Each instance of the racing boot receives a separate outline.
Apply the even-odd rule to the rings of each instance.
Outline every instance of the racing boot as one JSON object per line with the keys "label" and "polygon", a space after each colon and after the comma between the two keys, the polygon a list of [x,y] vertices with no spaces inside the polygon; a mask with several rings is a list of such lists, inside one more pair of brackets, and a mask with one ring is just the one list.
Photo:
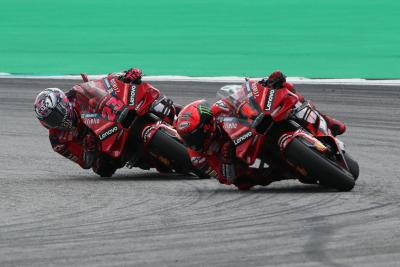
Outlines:
{"label": "racing boot", "polygon": [[346,125],[342,122],[329,116],[325,114],[321,114],[326,121],[327,123],[328,128],[331,130],[333,136],[335,136],[343,134],[346,130]]}
{"label": "racing boot", "polygon": [[276,169],[272,168],[261,169],[251,168],[251,172],[252,172],[251,176],[249,175],[241,177],[235,181],[234,185],[240,190],[248,190],[257,185],[263,186],[267,186],[273,182],[282,180],[285,178],[281,178],[283,174]]}

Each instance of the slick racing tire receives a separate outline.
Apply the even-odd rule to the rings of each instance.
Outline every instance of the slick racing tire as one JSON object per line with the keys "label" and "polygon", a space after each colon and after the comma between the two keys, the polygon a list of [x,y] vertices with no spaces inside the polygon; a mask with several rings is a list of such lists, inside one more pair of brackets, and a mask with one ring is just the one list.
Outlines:
{"label": "slick racing tire", "polygon": [[344,153],[344,157],[346,161],[349,168],[350,173],[353,175],[355,182],[358,179],[359,175],[359,167],[358,162],[353,159],[349,153],[345,152]]}
{"label": "slick racing tire", "polygon": [[319,184],[333,188],[339,191],[348,191],[352,190],[355,184],[355,180],[352,174],[335,163],[307,146],[298,139],[294,139],[286,148],[285,153],[284,153],[289,162],[301,167],[306,171],[308,176],[319,181]]}
{"label": "slick racing tire", "polygon": [[194,168],[190,160],[186,147],[181,143],[172,137],[161,129],[159,129],[153,136],[150,142],[149,147],[152,152],[157,155],[161,156],[169,161],[176,172],[181,173],[187,174],[191,172],[198,176],[200,178],[205,178],[209,177],[202,172]]}

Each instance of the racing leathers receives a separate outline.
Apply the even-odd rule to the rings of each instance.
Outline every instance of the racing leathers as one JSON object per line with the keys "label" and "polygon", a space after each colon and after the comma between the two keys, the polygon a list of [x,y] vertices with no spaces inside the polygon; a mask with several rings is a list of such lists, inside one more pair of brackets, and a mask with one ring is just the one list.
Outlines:
{"label": "racing leathers", "polygon": [[[234,116],[233,112],[223,100],[219,100],[211,106],[211,112],[214,119],[214,128],[210,136],[204,140],[202,149],[196,150],[188,148],[191,161],[194,166],[195,167],[212,177],[217,179],[221,183],[227,185],[234,185],[241,190],[245,190],[257,185],[268,185],[277,178],[270,169],[261,170],[257,168],[250,167],[235,156],[235,147],[231,140],[222,129],[221,119],[225,116]],[[185,107],[178,116],[177,129],[179,133],[180,122],[179,118],[185,116]]]}
{"label": "racing leathers", "polygon": [[[74,87],[66,93],[69,101],[72,105],[76,119],[71,128],[49,128],[49,137],[51,145],[54,151],[71,160],[79,165],[84,169],[88,169],[92,168],[94,172],[102,176],[111,176],[117,168],[121,167],[121,163],[103,153],[100,152],[98,139],[91,129],[85,125],[80,117],[79,107],[82,105],[89,105],[88,100],[85,96],[81,95]],[[111,107],[116,115],[120,115],[122,109],[116,110],[114,105]]]}
{"label": "racing leathers", "polygon": [[[50,141],[54,151],[71,160],[83,168],[88,169],[92,168],[94,172],[103,177],[109,177],[119,168],[123,167],[127,163],[120,159],[116,159],[105,153],[101,152],[99,139],[89,127],[84,123],[96,123],[97,117],[83,119],[79,110],[90,110],[92,114],[100,114],[103,118],[106,114],[108,120],[114,120],[123,123],[127,113],[127,107],[116,97],[107,93],[100,97],[98,95],[91,97],[92,93],[84,90],[90,90],[90,87],[84,89],[81,85],[76,85],[66,93],[66,94],[75,114],[75,120],[71,128],[48,128]],[[175,116],[175,106],[171,100],[164,96],[160,95],[160,92],[156,88],[151,87],[152,92],[147,92],[158,97],[151,106],[150,111],[165,121],[171,123]],[[114,77],[121,80],[121,76],[116,74],[110,74]]]}

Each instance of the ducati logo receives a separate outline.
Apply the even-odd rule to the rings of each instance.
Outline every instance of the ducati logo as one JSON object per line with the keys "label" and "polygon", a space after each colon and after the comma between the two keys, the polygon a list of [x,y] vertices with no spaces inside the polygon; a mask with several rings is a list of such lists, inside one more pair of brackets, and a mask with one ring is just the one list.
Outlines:
{"label": "ducati logo", "polygon": [[110,80],[111,85],[113,89],[115,92],[119,92],[119,89],[117,84],[114,78]]}
{"label": "ducati logo", "polygon": [[257,85],[257,83],[254,83],[252,87],[252,91],[254,96],[257,97],[259,97],[259,91]]}

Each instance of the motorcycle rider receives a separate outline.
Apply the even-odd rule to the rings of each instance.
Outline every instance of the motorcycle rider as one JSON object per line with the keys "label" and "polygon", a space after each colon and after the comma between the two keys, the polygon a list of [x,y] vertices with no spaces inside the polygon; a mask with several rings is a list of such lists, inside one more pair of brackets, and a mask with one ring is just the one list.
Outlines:
{"label": "motorcycle rider", "polygon": [[[51,145],[54,151],[75,162],[85,169],[93,168],[93,171],[103,177],[110,177],[119,168],[124,166],[126,162],[120,162],[99,151],[98,146],[98,137],[84,124],[76,107],[79,100],[78,93],[73,87],[66,93],[57,88],[48,88],[39,93],[36,98],[34,105],[35,113],[41,124],[49,130],[49,137]],[[122,122],[127,114],[128,108],[120,101],[107,101],[114,97],[106,93],[103,98],[99,100],[96,106],[97,113],[102,114],[102,110],[107,106],[114,114],[117,122]],[[153,105],[153,111],[158,115],[172,121],[175,114],[175,110],[172,101],[164,96],[161,96]],[[132,68],[119,74],[117,78],[126,83],[136,84],[140,84],[143,75],[141,70],[137,68]],[[111,102],[115,104],[106,104]]]}
{"label": "motorcycle rider", "polygon": [[[235,146],[223,130],[220,118],[224,116],[234,116],[235,114],[223,100],[219,100],[210,107],[206,100],[197,100],[184,107],[179,114],[175,123],[175,127],[189,149],[189,155],[194,166],[209,175],[217,179],[223,184],[233,184],[244,191],[256,185],[267,185],[274,181],[281,180],[282,174],[271,168],[261,170],[257,168],[253,168],[236,158],[235,153]],[[279,71],[275,71],[270,76],[259,81],[262,86],[266,86],[274,88],[286,88],[298,95],[300,101],[304,102],[304,97],[294,90],[294,86],[286,81],[286,77]],[[345,130],[345,125],[341,122],[324,115],[329,126],[335,128],[337,134],[342,134]]]}
{"label": "motorcycle rider", "polygon": [[232,184],[242,190],[246,190],[256,185],[267,185],[274,181],[275,176],[273,170],[269,169],[263,170],[247,166],[244,162],[237,160],[235,156],[235,146],[223,130],[219,118],[234,114],[221,100],[210,106],[206,100],[197,100],[184,107],[179,114],[175,122],[175,127],[188,149],[189,156],[194,166],[208,175],[217,179],[220,183],[229,185]]}

